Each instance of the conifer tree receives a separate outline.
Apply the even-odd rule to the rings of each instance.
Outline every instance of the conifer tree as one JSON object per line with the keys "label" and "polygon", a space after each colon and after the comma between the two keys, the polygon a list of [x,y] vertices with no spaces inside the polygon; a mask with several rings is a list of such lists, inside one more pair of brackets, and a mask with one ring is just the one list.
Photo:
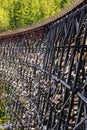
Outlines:
{"label": "conifer tree", "polygon": [[42,21],[42,20],[47,18],[51,16],[60,11],[61,11],[61,8],[63,8],[68,5],[69,5],[71,1],[74,1],[72,0],[0,0],[0,31],[3,31],[16,29],[26,27],[37,22]]}

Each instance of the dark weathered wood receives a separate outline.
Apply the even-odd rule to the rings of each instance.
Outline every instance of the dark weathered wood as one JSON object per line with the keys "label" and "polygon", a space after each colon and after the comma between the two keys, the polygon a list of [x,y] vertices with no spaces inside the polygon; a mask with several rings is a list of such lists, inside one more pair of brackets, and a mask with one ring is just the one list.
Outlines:
{"label": "dark weathered wood", "polygon": [[[84,0],[80,0],[70,6],[68,12],[68,8],[63,12],[49,20],[26,29],[15,31],[10,33],[6,33],[0,34],[0,82],[5,83],[5,88],[2,87],[2,90],[5,89],[7,96],[0,97],[0,101],[4,100],[9,100],[9,104],[5,104],[4,106],[7,112],[10,117],[10,122],[6,127],[10,127],[8,129],[12,130],[16,129],[21,130],[77,130],[75,129],[83,130],[87,130],[87,2]],[[4,127],[6,126],[3,124]]]}

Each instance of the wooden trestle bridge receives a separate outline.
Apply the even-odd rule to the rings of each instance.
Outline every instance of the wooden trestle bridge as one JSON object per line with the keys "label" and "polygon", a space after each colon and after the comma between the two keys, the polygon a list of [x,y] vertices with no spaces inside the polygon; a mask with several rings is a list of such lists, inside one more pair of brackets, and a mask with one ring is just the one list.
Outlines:
{"label": "wooden trestle bridge", "polygon": [[76,0],[72,5],[65,9],[60,13],[40,23],[21,30],[17,30],[12,32],[2,33],[0,35],[0,82],[4,84],[5,88],[1,88],[7,93],[0,97],[0,101],[4,99],[9,102],[2,106],[6,111],[7,119],[6,123],[1,126],[0,125],[0,129],[13,130],[87,130],[87,0]]}

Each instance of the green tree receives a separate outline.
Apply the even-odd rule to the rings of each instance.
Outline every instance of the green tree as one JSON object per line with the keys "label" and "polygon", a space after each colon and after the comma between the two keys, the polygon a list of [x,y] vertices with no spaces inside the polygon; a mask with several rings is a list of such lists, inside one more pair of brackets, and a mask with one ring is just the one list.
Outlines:
{"label": "green tree", "polygon": [[73,1],[71,0],[61,0],[60,5],[61,8],[63,8],[68,5]]}
{"label": "green tree", "polygon": [[0,0],[0,31],[12,30],[13,29],[25,27],[37,22],[42,21],[42,20],[47,18],[51,16],[60,11],[61,11],[61,8],[63,8],[68,5],[69,5],[72,0]]}
{"label": "green tree", "polygon": [[8,14],[4,9],[0,7],[0,31],[4,31],[8,30],[9,26],[9,19]]}

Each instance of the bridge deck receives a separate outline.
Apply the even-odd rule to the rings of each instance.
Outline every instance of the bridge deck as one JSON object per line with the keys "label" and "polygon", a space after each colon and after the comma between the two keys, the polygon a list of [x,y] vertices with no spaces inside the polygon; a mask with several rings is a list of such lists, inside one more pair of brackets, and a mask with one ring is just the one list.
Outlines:
{"label": "bridge deck", "polygon": [[87,130],[87,2],[84,0],[79,1],[75,1],[77,2],[68,8],[70,8],[68,12],[67,11],[60,14],[55,17],[40,24],[31,27],[27,29],[15,31],[10,33],[6,33],[0,34],[0,80],[4,85],[1,90],[6,90],[7,96],[0,99],[1,102],[4,98],[8,103],[3,106],[6,108],[6,115],[9,115],[10,119],[6,121],[8,129],[13,130]]}

